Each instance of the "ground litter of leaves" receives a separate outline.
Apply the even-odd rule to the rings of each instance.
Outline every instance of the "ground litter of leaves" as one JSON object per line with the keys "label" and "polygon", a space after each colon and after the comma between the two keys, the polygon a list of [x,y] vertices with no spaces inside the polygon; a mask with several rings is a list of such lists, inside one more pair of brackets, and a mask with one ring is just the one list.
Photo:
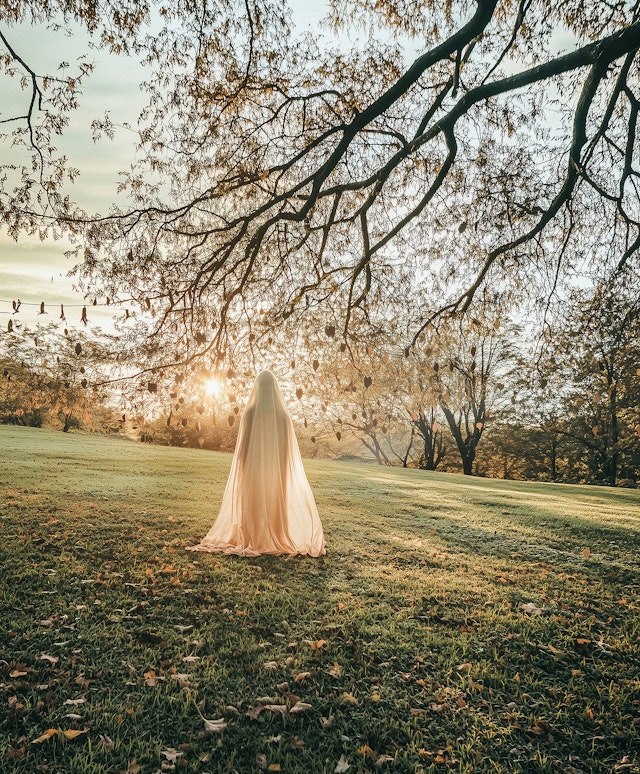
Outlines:
{"label": "ground litter of leaves", "polygon": [[0,771],[29,773],[176,772],[510,772],[640,772],[640,492],[490,480],[316,460],[305,463],[326,531],[326,558],[270,557],[246,558],[190,553],[184,549],[204,536],[217,512],[230,461],[228,454],[153,447],[119,439],[0,426],[5,463],[0,472]]}

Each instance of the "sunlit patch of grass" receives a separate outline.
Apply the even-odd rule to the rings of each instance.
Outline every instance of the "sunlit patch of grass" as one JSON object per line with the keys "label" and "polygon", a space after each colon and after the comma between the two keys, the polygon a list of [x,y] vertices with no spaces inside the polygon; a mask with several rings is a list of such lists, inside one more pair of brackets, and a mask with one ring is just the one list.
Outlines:
{"label": "sunlit patch of grass", "polygon": [[[246,559],[186,552],[207,531],[217,511],[231,458],[215,453],[144,446],[121,440],[0,427],[6,463],[0,474],[1,567],[0,770],[20,772],[258,772],[331,772],[345,759],[351,772],[379,771],[410,772],[603,772],[640,770],[636,743],[640,732],[639,493],[596,488],[467,479],[458,476],[317,461],[306,464],[325,527],[328,553],[324,559],[267,557]],[[225,720],[222,733],[206,733],[204,718]],[[88,730],[73,740],[63,738],[68,729]],[[61,733],[34,743],[50,727]],[[290,712],[298,700],[309,706],[298,714]]]}

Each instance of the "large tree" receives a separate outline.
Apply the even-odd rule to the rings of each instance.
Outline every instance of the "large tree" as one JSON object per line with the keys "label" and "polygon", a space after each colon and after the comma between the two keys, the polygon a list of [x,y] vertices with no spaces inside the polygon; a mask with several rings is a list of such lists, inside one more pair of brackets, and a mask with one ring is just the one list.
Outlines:
{"label": "large tree", "polygon": [[[409,311],[411,340],[416,340],[437,313],[467,310],[482,286],[501,284],[551,293],[584,260],[606,264],[612,277],[637,260],[640,237],[636,130],[639,102],[640,3],[607,0],[459,0],[398,3],[393,0],[327,0],[330,39],[295,33],[286,3],[281,0],[151,0],[141,3],[130,0],[1,0],[0,44],[5,76],[23,80],[24,107],[1,120],[15,157],[0,179],[0,213],[12,233],[64,226],[79,240],[79,277],[113,299],[130,295],[155,313],[148,330],[158,342],[154,362],[183,361],[205,350],[221,358],[261,307],[271,328],[332,296],[342,309],[338,328],[347,336],[354,315],[383,325],[393,274],[405,271],[422,290]],[[122,179],[130,204],[97,216],[74,205],[66,182],[76,176],[75,166],[57,155],[54,141],[75,105],[78,88],[90,88],[90,65],[84,61],[55,73],[38,73],[33,52],[15,43],[14,22],[85,26],[98,46],[139,56],[152,70],[146,85],[149,103],[139,121],[137,163]],[[96,132],[111,133],[109,116],[95,123]]]}
{"label": "large tree", "polygon": [[563,409],[561,421],[556,420],[554,435],[564,437],[577,444],[587,480],[615,486],[620,479],[636,481],[640,473],[640,296],[635,282],[632,287],[612,293],[606,285],[574,292],[565,305],[564,320],[548,337],[548,354],[543,363],[547,387],[555,392]]}

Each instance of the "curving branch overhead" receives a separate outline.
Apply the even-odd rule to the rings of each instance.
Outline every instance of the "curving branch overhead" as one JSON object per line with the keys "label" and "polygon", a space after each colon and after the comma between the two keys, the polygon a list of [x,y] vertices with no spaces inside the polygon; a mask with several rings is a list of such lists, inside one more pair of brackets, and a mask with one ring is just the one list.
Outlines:
{"label": "curving branch overhead", "polygon": [[[23,147],[36,161],[5,174],[0,191],[0,213],[12,233],[51,227],[68,229],[82,248],[78,276],[113,298],[127,293],[155,311],[152,332],[165,351],[168,341],[186,358],[193,347],[221,359],[247,331],[266,339],[278,325],[293,331],[303,315],[322,309],[348,340],[354,315],[376,327],[391,314],[406,317],[407,340],[415,343],[438,316],[468,311],[480,291],[546,299],[581,273],[611,280],[639,261],[640,225],[638,114],[640,103],[640,3],[601,0],[411,1],[330,0],[327,4],[327,25],[321,35],[297,32],[287,5],[276,0],[104,2],[99,15],[93,2],[7,2],[0,34],[5,76],[31,79],[24,112],[1,118],[13,128],[3,138]],[[11,40],[14,22],[83,23],[99,47],[140,57],[154,74],[145,85],[149,101],[137,127],[138,159],[123,181],[129,204],[100,214],[84,211],[65,182],[74,161],[57,158],[52,137],[64,127],[80,81],[90,90],[89,64],[63,85],[33,71],[28,51],[18,52]],[[108,118],[95,127],[109,134]]]}

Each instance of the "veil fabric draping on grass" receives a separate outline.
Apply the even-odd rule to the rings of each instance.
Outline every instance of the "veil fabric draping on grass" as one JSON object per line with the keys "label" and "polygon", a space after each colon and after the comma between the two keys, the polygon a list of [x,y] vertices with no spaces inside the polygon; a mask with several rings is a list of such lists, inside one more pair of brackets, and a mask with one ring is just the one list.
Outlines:
{"label": "veil fabric draping on grass", "polygon": [[219,514],[211,529],[199,544],[189,550],[193,550],[253,556],[265,554],[303,554],[317,557],[325,553],[323,530],[313,495],[304,470],[292,422],[275,377],[268,371],[262,371],[257,378],[241,420],[233,459]]}

